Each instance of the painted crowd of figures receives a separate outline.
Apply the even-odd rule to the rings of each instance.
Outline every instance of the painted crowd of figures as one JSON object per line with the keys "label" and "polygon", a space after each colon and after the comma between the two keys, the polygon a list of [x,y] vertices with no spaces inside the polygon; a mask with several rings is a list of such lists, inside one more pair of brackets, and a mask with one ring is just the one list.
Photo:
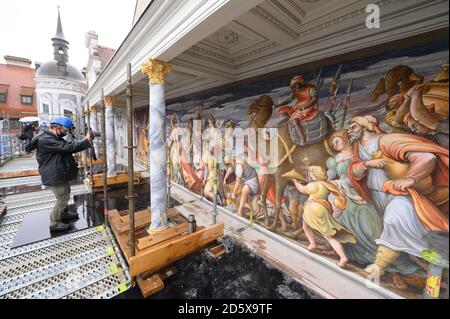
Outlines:
{"label": "painted crowd of figures", "polygon": [[[309,250],[338,257],[338,266],[348,268],[349,264],[356,265],[366,274],[387,274],[396,289],[406,290],[410,287],[423,288],[428,264],[422,257],[423,251],[430,249],[429,236],[435,233],[448,234],[449,181],[448,120],[448,64],[444,64],[440,73],[433,81],[427,82],[410,67],[398,66],[389,71],[373,90],[370,98],[373,103],[387,93],[386,118],[380,119],[366,113],[338,120],[318,107],[319,93],[316,83],[305,83],[303,76],[296,76],[291,80],[292,98],[276,104],[271,97],[263,95],[249,106],[249,127],[256,129],[266,127],[277,127],[278,153],[275,166],[268,170],[267,161],[260,155],[257,165],[250,165],[242,154],[224,158],[222,165],[217,166],[212,154],[204,154],[202,159],[184,159],[175,121],[172,119],[172,130],[169,150],[171,159],[170,176],[176,181],[211,200],[217,195],[218,203],[230,208],[241,216],[249,216],[272,230],[281,232],[288,237],[307,242]],[[216,121],[211,115],[208,119],[208,127],[216,128]],[[193,119],[186,126],[192,131]],[[234,128],[230,120],[225,127]],[[202,143],[212,143],[214,137]],[[389,125],[382,129],[381,122]]]}

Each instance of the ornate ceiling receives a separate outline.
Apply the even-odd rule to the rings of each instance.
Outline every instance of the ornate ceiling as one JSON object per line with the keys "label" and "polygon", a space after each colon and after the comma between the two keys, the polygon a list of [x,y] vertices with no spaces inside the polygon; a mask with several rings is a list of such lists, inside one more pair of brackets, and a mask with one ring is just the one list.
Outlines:
{"label": "ornate ceiling", "polygon": [[[414,35],[448,27],[448,2],[444,0],[266,0],[208,35],[172,60],[174,72],[167,80],[166,90],[168,99],[190,94],[237,81],[312,62]],[[367,17],[366,6],[372,3],[377,4],[381,9],[381,29],[368,29],[365,22]],[[135,90],[140,104],[146,105],[148,96],[148,81],[143,79],[136,84]]]}
{"label": "ornate ceiling", "polygon": [[[441,5],[446,1],[402,0],[371,0],[367,1],[347,0],[267,0],[207,37],[173,60],[176,72],[168,81],[168,97],[174,97],[196,91],[200,88],[211,87],[310,62],[315,56],[314,51],[329,50],[335,46],[338,53],[338,45],[345,45],[345,41],[353,41],[361,37],[363,42],[364,38],[380,32],[366,29],[366,6],[372,2],[380,6],[382,15],[382,25],[388,31],[391,26],[412,23],[408,18],[394,19],[401,14],[410,14],[421,10],[424,20],[428,15],[430,20],[443,13],[430,8]],[[376,38],[379,43],[390,39]],[[188,74],[194,75],[196,78],[188,78]]]}

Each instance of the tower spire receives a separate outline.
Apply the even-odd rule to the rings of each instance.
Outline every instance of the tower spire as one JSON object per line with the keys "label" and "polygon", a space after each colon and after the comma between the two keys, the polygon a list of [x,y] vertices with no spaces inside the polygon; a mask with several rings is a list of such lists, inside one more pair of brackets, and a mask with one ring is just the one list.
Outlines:
{"label": "tower spire", "polygon": [[63,30],[61,21],[60,10],[60,6],[58,6],[58,16],[57,27],[57,31],[54,37],[55,38],[66,41]]}
{"label": "tower spire", "polygon": [[60,8],[58,5],[58,11],[57,30],[55,35],[52,39],[54,50],[54,58],[60,68],[62,74],[66,75],[66,66],[68,62],[69,58],[68,53],[69,46],[69,42],[65,38],[63,31],[60,12]]}

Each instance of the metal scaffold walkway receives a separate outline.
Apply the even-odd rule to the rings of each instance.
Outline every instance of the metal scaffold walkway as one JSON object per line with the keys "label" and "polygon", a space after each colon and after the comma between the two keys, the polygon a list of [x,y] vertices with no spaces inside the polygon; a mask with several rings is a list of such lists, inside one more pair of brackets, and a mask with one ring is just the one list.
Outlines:
{"label": "metal scaffold walkway", "polygon": [[[42,191],[8,196],[3,200],[8,208],[8,212],[5,216],[0,218],[0,253],[7,251],[9,251],[20,228],[26,214],[40,211],[50,209],[54,206],[56,199],[52,192],[49,190],[42,190]],[[69,205],[73,204],[73,196],[80,195],[87,193],[87,191],[84,185],[71,186],[71,198],[69,202]]]}
{"label": "metal scaffold walkway", "polygon": [[7,188],[20,186],[24,185],[31,186],[36,186],[41,185],[41,177],[39,176],[32,176],[30,177],[21,177],[6,179],[0,180],[0,188]]}
{"label": "metal scaffold walkway", "polygon": [[0,253],[0,299],[18,298],[33,299],[47,298],[52,299],[82,299],[86,298],[95,299],[106,299],[111,298],[127,290],[131,282],[127,265],[123,258],[114,238],[110,231],[103,226],[101,226],[25,246],[6,252]]}

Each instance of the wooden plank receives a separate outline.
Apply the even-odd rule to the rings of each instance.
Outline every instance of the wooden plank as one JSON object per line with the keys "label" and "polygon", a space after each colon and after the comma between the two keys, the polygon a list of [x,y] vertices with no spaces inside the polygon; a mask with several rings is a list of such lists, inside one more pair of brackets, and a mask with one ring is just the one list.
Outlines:
{"label": "wooden plank", "polygon": [[[135,231],[137,231],[144,228],[149,227],[151,223],[150,213],[149,209],[144,211],[136,212],[135,217]],[[118,229],[118,230],[120,234],[124,234],[129,233],[130,229],[129,220],[128,216],[123,216],[119,219],[122,223]]]}
{"label": "wooden plank", "polygon": [[[141,211],[135,212],[135,220],[145,218],[150,219],[150,209],[146,209]],[[120,220],[122,223],[129,224],[129,221],[130,217],[127,210],[127,213],[125,214],[120,214]]]}
{"label": "wooden plank", "polygon": [[[144,228],[150,226],[151,222],[151,212],[149,208],[145,210],[141,211],[135,213],[135,230],[137,231]],[[119,213],[120,217],[120,224],[117,225],[117,229],[120,234],[123,234],[129,231],[129,214],[123,212]],[[172,208],[173,209],[168,209],[168,219],[170,220],[180,215],[179,212]],[[178,220],[184,222],[186,219],[180,219]]]}
{"label": "wooden plank", "polygon": [[160,276],[160,275],[157,274],[147,279],[144,279],[140,276],[137,277],[137,282],[140,289],[145,299],[165,288],[164,283]]}
{"label": "wooden plank", "polygon": [[224,224],[217,224],[197,231],[193,234],[182,235],[177,237],[173,240],[166,241],[139,253],[139,255],[130,258],[130,270],[131,276],[136,276],[145,272],[157,271],[165,266],[177,261],[192,253],[196,252],[224,235]]}
{"label": "wooden plank", "polygon": [[226,249],[224,245],[216,243],[215,245],[209,248],[209,252],[212,257],[216,259],[220,258],[220,257],[226,253]]}
{"label": "wooden plank", "polygon": [[[93,161],[93,166],[99,165],[103,165],[103,161],[101,159],[97,159],[99,160]],[[84,168],[84,163],[82,162],[80,166],[80,168]],[[87,168],[88,167],[90,167],[90,160],[88,160]]]}
{"label": "wooden plank", "polygon": [[[126,172],[121,172],[116,176],[108,177],[107,180],[108,186],[114,186],[123,185],[128,183],[128,176]],[[103,188],[103,174],[97,174],[93,176],[92,181],[94,189]],[[142,178],[142,174],[140,173],[135,173],[134,176],[134,183],[140,183],[140,182]]]}
{"label": "wooden plank", "polygon": [[161,234],[152,235],[139,239],[138,244],[137,246],[139,251],[141,251],[158,244],[162,242],[180,235],[184,233],[188,232],[188,223],[186,222],[184,223],[176,226],[176,227],[168,229],[167,231]]}
{"label": "wooden plank", "polygon": [[0,173],[0,179],[5,179],[23,177],[39,176],[39,171],[36,169],[32,169],[34,170],[27,170],[10,172]]}

